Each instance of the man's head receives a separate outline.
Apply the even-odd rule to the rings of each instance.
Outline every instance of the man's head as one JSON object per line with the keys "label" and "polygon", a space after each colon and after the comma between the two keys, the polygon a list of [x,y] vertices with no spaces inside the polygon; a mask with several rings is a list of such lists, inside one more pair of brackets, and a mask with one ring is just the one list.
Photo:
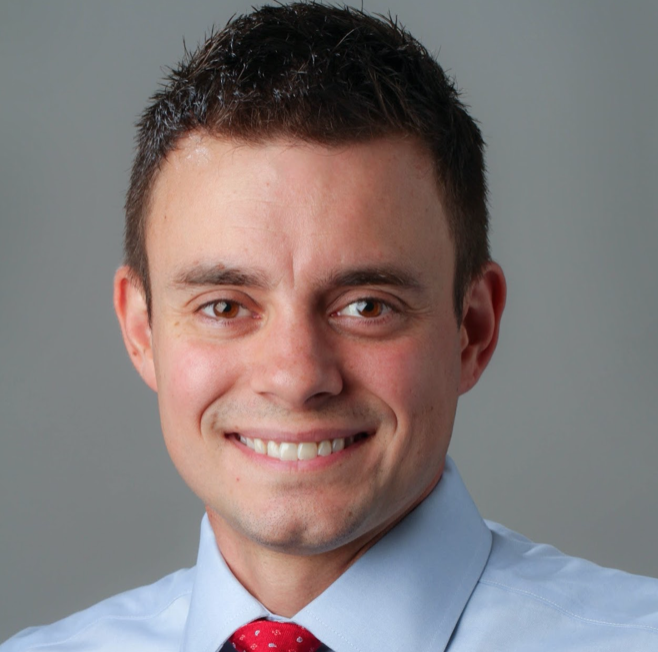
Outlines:
{"label": "man's head", "polygon": [[261,10],[216,34],[176,74],[141,122],[141,144],[128,203],[128,264],[116,272],[115,304],[129,354],[146,383],[157,391],[164,437],[177,470],[206,505],[222,553],[243,583],[249,550],[307,557],[342,554],[342,567],[428,495],[441,476],[459,395],[474,386],[494,351],[506,288],[500,267],[488,260],[481,139],[440,69],[417,43],[395,26],[354,12],[310,4]]}
{"label": "man's head", "polygon": [[145,243],[146,224],[152,187],[163,162],[184,136],[196,131],[238,141],[253,143],[285,138],[332,146],[363,142],[382,136],[404,136],[416,138],[430,153],[456,252],[454,290],[455,315],[460,320],[465,289],[489,259],[483,143],[480,131],[460,101],[455,86],[423,46],[394,21],[375,18],[352,8],[337,8],[311,3],[297,3],[286,6],[266,7],[230,22],[224,30],[211,34],[204,44],[169,75],[165,87],[153,97],[139,124],[138,145],[126,206],[126,261],[143,285],[150,308],[149,266]]}

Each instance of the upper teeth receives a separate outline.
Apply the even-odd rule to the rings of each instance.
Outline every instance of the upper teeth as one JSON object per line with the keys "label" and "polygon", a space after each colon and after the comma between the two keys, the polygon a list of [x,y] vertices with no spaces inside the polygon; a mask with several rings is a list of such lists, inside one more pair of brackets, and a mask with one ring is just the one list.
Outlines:
{"label": "upper teeth", "polygon": [[285,461],[308,460],[316,458],[318,456],[327,456],[342,450],[354,442],[355,437],[351,436],[346,438],[338,438],[331,440],[324,440],[318,443],[314,442],[302,442],[298,443],[269,441],[257,438],[250,438],[240,435],[239,438],[241,442],[253,450],[257,453]]}

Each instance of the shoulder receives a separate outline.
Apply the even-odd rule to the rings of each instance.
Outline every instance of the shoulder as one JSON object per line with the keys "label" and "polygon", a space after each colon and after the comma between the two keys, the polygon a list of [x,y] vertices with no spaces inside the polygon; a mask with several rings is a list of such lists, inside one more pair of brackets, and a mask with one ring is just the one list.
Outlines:
{"label": "shoulder", "polygon": [[75,649],[82,649],[92,652],[116,652],[134,649],[140,652],[178,650],[187,618],[195,568],[175,572],[150,585],[144,586],[119,594],[52,624],[23,630],[0,646],[0,652],[26,652],[34,650],[53,652]]}
{"label": "shoulder", "polygon": [[[486,605],[491,616],[520,630],[539,631],[561,649],[595,650],[621,649],[658,649],[658,580],[603,567],[579,558],[571,557],[548,545],[534,543],[526,538],[498,524],[487,522],[492,534],[492,548],[490,558],[473,597],[475,601]],[[652,645],[647,648],[639,645]]]}

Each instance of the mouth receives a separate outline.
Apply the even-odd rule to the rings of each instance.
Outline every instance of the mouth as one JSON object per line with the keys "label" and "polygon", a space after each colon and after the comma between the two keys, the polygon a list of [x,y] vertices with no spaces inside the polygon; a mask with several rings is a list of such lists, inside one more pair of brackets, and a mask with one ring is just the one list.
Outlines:
{"label": "mouth", "polygon": [[277,441],[258,438],[251,438],[235,433],[230,433],[229,436],[239,441],[256,453],[282,461],[312,460],[318,457],[327,457],[340,452],[367,438],[369,434],[365,432],[360,432],[354,435],[323,440],[318,442],[308,441],[297,442]]}

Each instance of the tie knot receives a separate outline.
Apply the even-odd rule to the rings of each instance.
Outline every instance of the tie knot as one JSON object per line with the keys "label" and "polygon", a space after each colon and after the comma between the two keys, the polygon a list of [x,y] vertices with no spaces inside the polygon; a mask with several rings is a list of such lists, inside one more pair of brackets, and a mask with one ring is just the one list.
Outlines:
{"label": "tie knot", "polygon": [[286,623],[264,620],[256,620],[240,628],[231,636],[229,640],[238,652],[316,652],[322,643],[306,629],[294,623]]}

